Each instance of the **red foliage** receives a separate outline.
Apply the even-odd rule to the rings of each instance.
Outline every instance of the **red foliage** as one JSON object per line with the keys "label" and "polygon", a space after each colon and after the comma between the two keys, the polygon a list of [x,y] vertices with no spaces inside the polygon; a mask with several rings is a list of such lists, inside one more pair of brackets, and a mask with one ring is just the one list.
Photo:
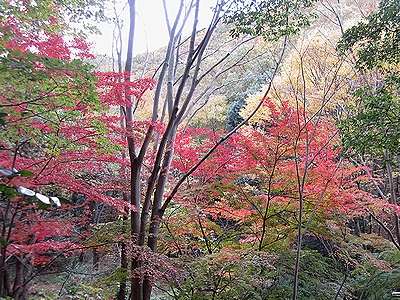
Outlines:
{"label": "red foliage", "polygon": [[[54,26],[58,26],[58,20],[54,17],[49,20],[49,24],[42,24],[42,28],[38,28],[34,29],[34,25],[30,30],[26,30],[24,21],[12,16],[8,16],[5,20],[0,20],[0,33],[2,33],[2,37],[5,49],[21,51],[23,53],[34,53],[39,56],[40,56],[62,60],[70,60],[76,58],[84,59],[87,58],[94,58],[94,56],[90,53],[88,45],[85,40],[74,37],[69,40],[71,41],[66,41],[64,36],[60,34],[45,30],[47,26],[50,29],[50,24]],[[38,22],[43,22],[43,20],[38,20]]]}
{"label": "red foliage", "polygon": [[[216,224],[229,220],[242,228],[240,235],[242,241],[250,244],[257,243],[259,248],[278,239],[290,236],[290,231],[296,232],[291,224],[295,224],[301,194],[307,219],[316,207],[315,223],[331,219],[334,214],[340,213],[352,217],[366,212],[366,202],[370,207],[378,205],[371,195],[357,188],[356,181],[362,180],[363,169],[355,167],[341,159],[341,150],[336,127],[327,121],[320,119],[308,120],[306,114],[291,107],[285,101],[278,107],[267,98],[264,104],[270,110],[270,120],[264,124],[246,128],[234,135],[209,158],[193,175],[181,193],[178,201],[191,217],[182,219],[182,215],[170,217],[169,226],[175,228],[177,236],[202,236],[203,240],[215,240],[215,236],[221,236],[221,230]],[[184,173],[200,159],[219,137],[217,133],[191,129],[177,137],[175,154],[177,158],[172,166]]]}
{"label": "red foliage", "polygon": [[[96,111],[96,105],[109,109],[115,105],[129,105],[125,98],[132,95],[136,100],[140,100],[144,92],[154,86],[154,79],[145,79],[130,81],[123,80],[130,74],[104,73],[96,73],[99,102],[91,89],[94,80],[77,59],[93,58],[86,42],[82,39],[67,37],[48,29],[52,26],[59,26],[57,17],[37,21],[40,26],[25,29],[24,20],[11,16],[0,21],[0,43],[8,53],[7,59],[12,59],[11,71],[18,72],[21,64],[27,68],[21,68],[21,85],[10,86],[9,93],[0,95],[1,102],[6,104],[8,116],[5,123],[11,135],[5,135],[0,153],[1,168],[9,170],[13,168],[28,170],[36,175],[31,178],[19,176],[10,179],[2,177],[1,184],[13,188],[21,186],[43,194],[62,196],[69,198],[73,195],[80,195],[83,201],[69,205],[63,205],[59,208],[51,207],[44,211],[37,208],[40,201],[20,196],[10,199],[7,213],[9,217],[3,225],[6,235],[2,237],[8,241],[7,255],[24,255],[30,257],[35,265],[47,262],[52,252],[69,252],[79,248],[80,238],[77,233],[90,222],[91,214],[90,203],[99,202],[108,206],[118,213],[125,213],[136,208],[122,199],[122,192],[128,192],[129,188],[126,168],[128,161],[122,158],[121,152],[126,148],[126,130],[121,128],[121,116]],[[25,94],[32,95],[28,102],[22,96]]]}
{"label": "red foliage", "polygon": [[151,78],[147,78],[134,80],[124,80],[131,76],[126,72],[122,73],[114,72],[96,72],[95,74],[98,79],[97,83],[97,87],[99,91],[99,95],[102,102],[106,107],[113,106],[131,106],[135,104],[130,100],[132,95],[136,101],[140,101],[144,93],[148,90],[153,88],[155,84],[155,80]]}

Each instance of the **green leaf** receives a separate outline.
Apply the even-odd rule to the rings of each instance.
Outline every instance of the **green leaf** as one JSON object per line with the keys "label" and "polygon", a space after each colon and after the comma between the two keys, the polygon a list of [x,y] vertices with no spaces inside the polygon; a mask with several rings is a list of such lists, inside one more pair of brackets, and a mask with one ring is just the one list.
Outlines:
{"label": "green leaf", "polygon": [[0,236],[0,242],[1,246],[5,247],[6,245],[7,247],[8,241],[2,236]]}
{"label": "green leaf", "polygon": [[18,174],[22,176],[28,178],[33,177],[36,175],[32,172],[27,170],[20,170],[15,174]]}
{"label": "green leaf", "polygon": [[0,112],[0,125],[5,125],[6,118],[8,115],[8,114],[4,112]]}
{"label": "green leaf", "polygon": [[365,20],[346,30],[338,44],[337,47],[342,53],[355,47],[357,55],[356,67],[360,69],[372,70],[376,67],[385,69],[391,64],[394,66],[400,63],[400,6],[398,0],[382,0],[379,5],[379,11],[371,13]]}
{"label": "green leaf", "polygon": [[352,110],[352,115],[343,120],[338,124],[341,131],[341,135],[345,148],[354,150],[358,153],[377,155],[382,158],[385,152],[387,152],[395,157],[398,155],[398,150],[400,146],[400,104],[397,96],[392,93],[393,88],[388,83],[381,88],[373,93],[371,88],[359,89],[354,95],[358,99],[360,104],[357,109]]}
{"label": "green leaf", "polygon": [[0,185],[0,190],[3,194],[4,192],[5,198],[10,199],[14,198],[15,196],[15,189],[7,186],[8,185]]}
{"label": "green leaf", "polygon": [[62,197],[58,197],[58,199],[59,199],[61,204],[67,204],[72,205],[72,202],[71,201],[67,199]]}
{"label": "green leaf", "polygon": [[48,209],[51,205],[50,204],[46,204],[40,201],[37,201],[37,208],[40,210],[44,210]]}
{"label": "green leaf", "polygon": [[232,37],[237,37],[244,33],[253,36],[260,36],[267,40],[273,41],[278,39],[283,36],[297,34],[302,27],[309,26],[310,20],[315,16],[306,10],[314,5],[314,1],[310,0],[279,0],[275,1],[257,0],[248,1],[244,0],[237,0],[229,8],[226,13],[224,22],[233,25],[231,32]]}

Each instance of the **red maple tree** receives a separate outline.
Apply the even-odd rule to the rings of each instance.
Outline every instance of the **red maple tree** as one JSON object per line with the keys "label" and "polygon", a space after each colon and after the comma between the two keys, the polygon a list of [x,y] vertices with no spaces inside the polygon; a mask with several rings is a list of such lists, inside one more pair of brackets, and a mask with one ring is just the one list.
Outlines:
{"label": "red maple tree", "polygon": [[[2,204],[1,227],[0,296],[10,296],[17,300],[26,297],[28,284],[43,268],[51,264],[59,255],[70,255],[83,250],[82,241],[93,213],[91,202],[101,203],[118,213],[126,213],[132,206],[122,198],[121,191],[126,190],[126,177],[119,175],[128,162],[119,154],[126,145],[124,137],[126,133],[120,126],[121,117],[100,112],[116,104],[110,97],[102,97],[101,102],[97,92],[105,86],[104,80],[111,76],[121,76],[108,73],[95,75],[91,71],[92,67],[82,60],[93,57],[83,39],[64,35],[65,24],[60,21],[59,7],[52,5],[47,8],[55,13],[48,21],[39,17],[34,26],[26,26],[27,20],[49,12],[29,5],[16,7],[10,6],[10,15],[0,21],[0,57],[2,68],[0,102],[1,124],[2,128],[0,156]],[[153,82],[144,80],[131,83],[129,87],[119,85],[125,92],[130,91],[138,98],[147,89],[152,87]],[[116,100],[118,91],[116,86],[111,92]],[[77,197],[82,200],[76,201],[66,201]]]}

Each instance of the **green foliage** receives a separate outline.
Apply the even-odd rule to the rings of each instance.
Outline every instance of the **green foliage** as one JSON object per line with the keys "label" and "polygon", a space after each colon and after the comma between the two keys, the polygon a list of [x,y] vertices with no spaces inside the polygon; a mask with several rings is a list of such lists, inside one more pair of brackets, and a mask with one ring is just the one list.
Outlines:
{"label": "green foliage", "polygon": [[[8,55],[0,57],[0,93],[4,96],[2,100],[3,111],[10,117],[5,123],[8,129],[7,131],[2,131],[1,140],[15,142],[21,139],[22,130],[33,139],[50,145],[54,144],[54,140],[59,135],[55,134],[48,135],[52,131],[56,134],[62,122],[67,122],[82,116],[81,112],[75,108],[79,105],[83,105],[92,110],[99,110],[100,106],[94,86],[95,78],[90,72],[91,66],[81,61],[77,60],[70,62],[52,58],[38,56],[32,53],[22,54],[15,51],[9,51]],[[31,126],[30,122],[26,122],[27,127],[19,123],[17,128],[12,120],[21,120],[19,119],[47,123],[46,127],[38,128]],[[41,64],[42,68],[37,68],[37,64]],[[46,135],[41,129],[47,129]]]}
{"label": "green foliage", "polygon": [[384,0],[380,2],[379,11],[370,14],[365,21],[352,27],[345,32],[337,47],[343,52],[350,49],[356,50],[357,56],[356,67],[363,71],[379,68],[379,76],[385,78],[368,86],[355,92],[355,97],[358,101],[358,105],[350,108],[348,118],[340,122],[341,135],[347,149],[352,149],[360,153],[364,153],[382,157],[385,151],[395,156],[399,153],[400,137],[400,119],[399,84],[398,65],[400,61],[400,2],[396,0]]}
{"label": "green foliage", "polygon": [[384,0],[380,2],[379,11],[371,14],[367,17],[365,21],[358,24],[352,27],[346,31],[338,45],[338,49],[344,51],[356,46],[357,53],[358,57],[357,62],[357,67],[361,69],[371,69],[376,66],[383,67],[387,64],[398,64],[400,61],[400,0]]}
{"label": "green foliage", "polygon": [[315,1],[309,0],[282,0],[276,1],[254,0],[238,0],[240,1],[227,2],[230,4],[225,21],[226,23],[235,25],[231,32],[232,37],[237,37],[241,34],[247,34],[253,36],[260,36],[267,40],[276,40],[283,36],[288,36],[298,33],[301,28],[309,25],[310,19],[313,16],[307,9],[313,6]]}
{"label": "green foliage", "polygon": [[245,105],[245,99],[251,94],[257,93],[258,91],[265,82],[266,78],[268,78],[268,74],[264,74],[258,76],[251,81],[244,81],[246,89],[244,92],[239,93],[235,93],[231,100],[232,102],[228,108],[226,116],[226,129],[228,132],[234,128],[244,120],[240,114],[241,110]]}
{"label": "green foliage", "polygon": [[356,299],[391,299],[391,292],[398,290],[400,266],[400,252],[387,240],[380,236],[373,234],[365,234],[360,236],[352,235],[347,235],[334,249],[333,257],[341,264],[342,270],[347,269],[343,275],[344,284],[343,288]]}
{"label": "green foliage", "polygon": [[[94,83],[97,79],[91,72],[92,66],[89,64],[77,59],[71,61],[67,61],[49,57],[39,56],[33,53],[23,53],[17,50],[4,49],[0,49],[3,54],[0,58],[0,81],[2,84],[0,92],[5,96],[3,104],[8,102],[15,105],[21,105],[26,104],[35,105],[35,111],[39,114],[44,107],[36,107],[41,101],[52,102],[55,107],[66,106],[72,108],[76,106],[75,100],[78,99],[83,102],[87,102],[97,109],[101,108],[94,87]],[[25,110],[26,113],[30,111],[28,106]],[[42,68],[37,68],[39,64]],[[86,87],[85,91],[81,87]],[[20,101],[15,103],[16,99]]]}
{"label": "green foliage", "polygon": [[[81,24],[86,31],[99,33],[93,23],[105,20],[104,11],[104,0],[55,0],[42,0],[40,1],[31,2],[25,1],[22,6],[20,1],[0,1],[0,21],[6,22],[11,16],[21,21],[21,29],[25,30],[44,31],[53,33],[66,32],[83,36],[82,26],[76,26],[76,28],[72,28],[71,23]],[[58,20],[54,23],[52,20]]]}
{"label": "green foliage", "polygon": [[[300,264],[299,282],[298,299],[333,299],[340,284],[343,277],[341,266],[334,260],[328,256],[324,256],[315,250],[303,249]],[[277,260],[273,265],[276,267],[274,276],[273,285],[265,293],[266,297],[263,299],[291,299],[293,280],[293,272],[292,265],[295,258],[295,254],[292,250],[285,251],[282,249]]]}
{"label": "green foliage", "polygon": [[243,121],[243,118],[240,116],[240,112],[242,108],[245,104],[244,97],[240,97],[233,102],[232,102],[230,106],[228,107],[226,119],[226,127],[227,131],[230,131]]}
{"label": "green foliage", "polygon": [[8,114],[2,111],[0,111],[0,125],[5,125],[6,119],[6,118]]}
{"label": "green foliage", "polygon": [[[83,23],[83,25],[87,25],[89,20],[92,20],[97,22],[105,20],[104,12],[105,0],[66,0],[68,1],[62,0],[57,0],[52,2],[54,2],[62,7],[65,11],[69,22],[79,23]],[[93,27],[85,26],[85,29],[96,29]]]}
{"label": "green foliage", "polygon": [[396,269],[392,271],[384,271],[374,270],[370,273],[361,275],[357,275],[350,278],[349,283],[353,285],[354,291],[354,295],[359,299],[362,294],[362,299],[371,300],[377,300],[394,299],[390,294],[394,291],[400,291],[400,269]]}
{"label": "green foliage", "polygon": [[373,94],[369,89],[360,89],[355,93],[355,97],[360,100],[361,104],[350,109],[351,114],[347,119],[343,120],[338,124],[341,131],[341,135],[346,149],[352,149],[359,153],[376,155],[380,157],[384,156],[384,151],[388,151],[391,155],[398,155],[400,147],[400,103],[398,95],[387,85]]}
{"label": "green foliage", "polygon": [[[25,10],[19,1],[0,1],[0,21],[7,22],[11,17],[22,21],[20,23],[22,31],[26,30],[39,31],[43,30],[54,33],[66,28],[64,24],[50,22],[49,20],[53,18],[56,19],[61,19],[61,14],[57,7],[53,5],[54,1],[50,0],[41,1],[35,2],[35,5],[29,5],[29,9]],[[12,31],[2,31],[2,42],[4,42]],[[24,6],[28,4],[28,2],[24,2]],[[3,46],[1,42],[0,46]]]}
{"label": "green foliage", "polygon": [[[169,296],[173,299],[252,299],[291,299],[293,276],[293,262],[296,254],[290,249],[280,251],[273,255],[262,252],[234,252],[223,250],[217,254],[206,256],[196,260],[190,260],[186,258],[181,270],[181,277],[171,284],[172,290]],[[342,281],[344,276],[342,267],[331,258],[323,256],[315,250],[303,250],[302,254],[299,290],[299,299],[333,299]],[[342,298],[349,293],[345,290],[340,293]]]}
{"label": "green foliage", "polygon": [[268,285],[270,281],[268,274],[273,267],[270,263],[273,259],[273,257],[264,253],[251,252],[245,253],[237,252],[237,253],[227,250],[213,255],[209,255],[192,261],[188,256],[181,266],[181,277],[177,278],[175,282],[171,282],[172,291],[169,296],[176,300],[197,299],[195,300],[204,299],[253,299],[262,300],[262,288]]}
{"label": "green foliage", "polygon": [[[180,270],[180,275],[168,283],[166,290],[170,288],[167,299],[183,300],[190,299],[259,299],[272,300],[291,299],[292,295],[294,251],[292,247],[277,249],[272,255],[265,252],[223,249],[218,253],[197,258],[184,256],[175,260],[175,264]],[[363,299],[390,299],[391,292],[400,290],[400,252],[391,248],[389,244],[384,242],[382,237],[371,237],[370,242],[379,248],[370,248],[373,253],[366,249],[368,245],[363,245],[363,238],[353,237],[348,241],[336,246],[334,252],[324,254],[319,251],[307,248],[303,249],[300,264],[298,299],[318,300],[323,299],[358,299],[363,292]],[[381,243],[386,245],[386,250],[379,249]],[[354,258],[345,257],[347,254]]]}
{"label": "green foliage", "polygon": [[[121,268],[116,268],[111,270],[105,274],[100,278],[92,281],[88,284],[86,286],[89,286],[93,293],[103,297],[102,299],[114,297],[118,289],[118,284],[123,281],[130,277],[128,270]],[[81,288],[86,290],[84,284]]]}
{"label": "green foliage", "polygon": [[120,239],[129,237],[129,227],[130,225],[128,221],[121,217],[114,221],[105,223],[101,223],[94,225],[94,229],[89,238],[85,242],[86,247],[95,247],[101,250],[111,249],[116,241]]}
{"label": "green foliage", "polygon": [[[97,120],[89,121],[87,115],[100,111],[101,107],[95,86],[96,78],[91,71],[92,65],[76,59],[69,61],[6,49],[5,48],[3,54],[0,58],[0,77],[1,119],[0,126],[5,126],[8,130],[1,130],[0,138],[10,149],[14,149],[26,157],[37,158],[47,155],[58,155],[62,149],[83,149],[77,143],[73,144],[66,135],[74,134],[78,136],[91,130],[97,134],[92,140],[107,153],[115,151],[116,145],[109,143],[104,134],[105,124]],[[81,134],[77,129],[68,133],[64,128],[85,121],[90,122],[90,127],[85,124],[75,126],[82,132]]]}
{"label": "green foliage", "polygon": [[108,299],[113,296],[115,295],[115,291],[113,289],[107,288],[102,288],[94,287],[90,284],[82,284],[70,289],[68,295],[63,298],[64,299],[78,300],[82,299],[91,300],[101,300]]}

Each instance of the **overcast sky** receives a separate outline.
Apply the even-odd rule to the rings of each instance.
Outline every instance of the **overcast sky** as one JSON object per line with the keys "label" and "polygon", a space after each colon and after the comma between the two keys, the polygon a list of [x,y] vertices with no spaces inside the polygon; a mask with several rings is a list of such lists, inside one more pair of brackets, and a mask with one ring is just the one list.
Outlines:
{"label": "overcast sky", "polygon": [[[134,54],[139,54],[145,52],[147,50],[152,51],[166,45],[168,41],[168,33],[165,20],[162,2],[162,0],[137,0],[136,3],[137,17],[136,22],[135,43]],[[90,38],[90,40],[94,42],[94,52],[97,54],[106,54],[111,55],[112,43],[112,27],[107,23],[97,25],[103,35]],[[201,0],[201,10],[199,18],[199,28],[206,27],[212,15],[210,7],[215,5],[216,0]],[[180,0],[167,0],[170,19],[173,20],[176,14]],[[128,8],[126,7],[125,12],[122,16],[125,21],[124,26],[125,30],[123,39],[125,44],[123,47],[126,48],[128,24]],[[188,29],[187,34],[191,31]]]}

